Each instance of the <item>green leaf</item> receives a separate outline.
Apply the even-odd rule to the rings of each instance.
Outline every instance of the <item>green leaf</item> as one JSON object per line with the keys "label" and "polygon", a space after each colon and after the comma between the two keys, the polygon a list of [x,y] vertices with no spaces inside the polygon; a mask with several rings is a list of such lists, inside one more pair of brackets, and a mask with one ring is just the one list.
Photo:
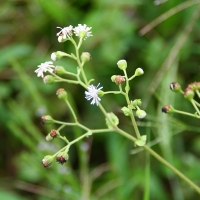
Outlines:
{"label": "green leaf", "polygon": [[113,126],[117,126],[119,124],[119,120],[117,116],[113,113],[111,112],[112,113],[107,113],[107,118],[105,119],[106,121],[106,125],[107,125],[109,129],[113,129]]}

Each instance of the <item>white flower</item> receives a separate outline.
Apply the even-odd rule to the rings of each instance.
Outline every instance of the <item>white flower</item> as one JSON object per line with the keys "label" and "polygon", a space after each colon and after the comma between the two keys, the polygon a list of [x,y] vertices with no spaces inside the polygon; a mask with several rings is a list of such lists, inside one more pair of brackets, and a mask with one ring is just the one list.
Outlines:
{"label": "white flower", "polygon": [[92,32],[89,32],[92,27],[87,27],[87,26],[85,23],[84,25],[78,24],[78,26],[73,29],[76,36],[81,37],[85,39],[88,37],[92,36],[92,33],[91,35]]}
{"label": "white flower", "polygon": [[60,27],[56,27],[61,29],[62,30],[57,33],[58,39],[59,42],[63,42],[61,41],[68,39],[72,36],[73,32],[72,33],[73,28],[74,27],[70,25],[70,26],[62,28]]}
{"label": "white flower", "polygon": [[85,91],[85,98],[88,100],[92,99],[91,103],[93,106],[96,102],[97,107],[100,100],[101,102],[101,100],[98,96],[98,91],[102,89],[103,87],[98,88],[98,87],[100,84],[96,85],[98,86],[91,85],[89,85],[87,89],[89,91]]}
{"label": "white flower", "polygon": [[138,109],[136,112],[136,116],[141,119],[145,117],[147,116],[145,115],[147,115],[145,111],[143,110]]}
{"label": "white flower", "polygon": [[34,73],[37,73],[37,76],[40,77],[41,75],[42,79],[44,77],[43,73],[48,71],[48,72],[52,73],[53,71],[53,69],[51,69],[56,67],[54,66],[52,61],[47,61],[49,62],[41,63],[42,64],[38,65],[38,69],[34,71],[36,72]]}
{"label": "white flower", "polygon": [[56,53],[52,53],[51,55],[51,59],[54,61],[56,61],[57,57],[56,58]]}

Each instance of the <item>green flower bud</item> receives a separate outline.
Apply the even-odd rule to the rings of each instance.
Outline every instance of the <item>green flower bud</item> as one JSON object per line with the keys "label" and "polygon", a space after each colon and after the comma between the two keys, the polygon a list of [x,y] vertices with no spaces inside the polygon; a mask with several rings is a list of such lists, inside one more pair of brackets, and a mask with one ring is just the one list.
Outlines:
{"label": "green flower bud", "polygon": [[47,116],[42,116],[41,119],[42,123],[45,124],[52,124],[54,122],[53,118],[49,115],[45,115]]}
{"label": "green flower bud", "polygon": [[53,161],[54,157],[50,155],[47,155],[47,157],[46,155],[42,161],[42,163],[44,167],[48,167]]}
{"label": "green flower bud", "polygon": [[91,56],[90,53],[86,52],[83,52],[81,56],[81,61],[85,63],[91,60]]}
{"label": "green flower bud", "polygon": [[200,82],[196,82],[189,84],[187,88],[189,88],[193,90],[193,91],[200,90]]}
{"label": "green flower bud", "polygon": [[49,142],[53,140],[53,138],[49,133],[46,137],[46,140]]}
{"label": "green flower bud", "polygon": [[136,112],[136,116],[141,119],[145,117],[146,117],[146,112],[143,110],[138,109]]}
{"label": "green flower bud", "polygon": [[116,76],[117,75],[113,75],[111,78],[111,81],[114,82],[115,82]]}
{"label": "green flower bud", "polygon": [[66,100],[67,98],[67,92],[62,88],[61,88],[57,90],[56,94],[58,97],[58,98],[62,100]]}
{"label": "green flower bud", "polygon": [[60,51],[58,51],[51,54],[51,59],[54,61],[58,60],[64,56],[67,56],[69,54],[65,54],[67,53]]}
{"label": "green flower bud", "polygon": [[54,70],[55,73],[59,75],[67,74],[65,73],[67,72],[64,67],[60,66],[56,66]]}
{"label": "green flower bud", "polygon": [[124,107],[120,110],[122,110],[125,116],[130,116],[130,112],[129,108],[125,107]]}
{"label": "green flower bud", "polygon": [[135,71],[135,76],[140,76],[144,74],[144,72],[142,68],[137,68]]}
{"label": "green flower bud", "polygon": [[189,100],[189,101],[193,99],[195,94],[193,90],[189,88],[186,88],[184,93],[184,97],[188,100]]}
{"label": "green flower bud", "polygon": [[174,109],[171,105],[167,105],[162,108],[162,112],[169,114],[174,113]]}
{"label": "green flower bud", "polygon": [[98,90],[98,96],[100,97],[104,96],[104,92],[102,90]]}
{"label": "green flower bud", "polygon": [[47,75],[43,78],[43,82],[46,84],[51,84],[55,82],[55,77],[51,75]]}
{"label": "green flower bud", "polygon": [[142,103],[141,99],[136,99],[133,101],[131,101],[131,105],[134,107],[143,105],[142,104]]}
{"label": "green flower bud", "polygon": [[119,68],[119,69],[124,70],[127,68],[127,64],[126,60],[119,60],[117,63],[117,64]]}
{"label": "green flower bud", "polygon": [[181,88],[180,84],[176,82],[172,82],[170,85],[170,89],[175,92],[181,92],[182,91]]}

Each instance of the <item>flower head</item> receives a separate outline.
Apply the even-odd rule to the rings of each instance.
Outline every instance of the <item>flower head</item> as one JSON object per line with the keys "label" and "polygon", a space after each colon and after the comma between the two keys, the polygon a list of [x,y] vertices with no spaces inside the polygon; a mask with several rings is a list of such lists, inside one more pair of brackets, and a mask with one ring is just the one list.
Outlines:
{"label": "flower head", "polygon": [[43,73],[48,71],[48,72],[52,73],[53,71],[53,69],[51,69],[56,67],[54,66],[52,61],[47,61],[49,62],[41,63],[42,64],[38,65],[38,69],[34,71],[36,72],[34,73],[37,73],[37,76],[40,77],[40,75],[43,79],[44,75]]}
{"label": "flower head", "polygon": [[96,102],[97,107],[100,100],[101,102],[101,100],[98,96],[98,91],[102,89],[103,87],[98,88],[98,87],[100,84],[96,85],[98,86],[91,85],[89,85],[87,89],[89,90],[87,91],[85,91],[85,98],[88,100],[92,99],[91,103],[93,106]]}
{"label": "flower head", "polygon": [[63,42],[70,38],[72,36],[73,32],[72,33],[73,28],[74,27],[70,25],[70,26],[62,28],[60,27],[56,27],[61,29],[62,30],[57,33],[58,39],[59,42]]}
{"label": "flower head", "polygon": [[78,24],[78,26],[73,29],[76,36],[80,37],[81,38],[86,39],[88,37],[92,36],[92,32],[89,32],[92,27],[87,27],[87,26],[85,23],[84,25]]}

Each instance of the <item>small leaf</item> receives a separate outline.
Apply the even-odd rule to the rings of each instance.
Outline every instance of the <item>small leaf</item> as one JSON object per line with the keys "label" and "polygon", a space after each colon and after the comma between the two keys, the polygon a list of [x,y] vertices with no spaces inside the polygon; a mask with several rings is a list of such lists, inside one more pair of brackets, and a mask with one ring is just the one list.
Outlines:
{"label": "small leaf", "polygon": [[136,142],[135,140],[135,144],[138,146],[144,146],[146,142],[141,140],[137,140]]}
{"label": "small leaf", "polygon": [[[109,129],[113,129],[113,126],[117,126],[119,124],[119,120],[117,116],[113,113],[111,112],[112,113],[107,113],[108,118],[104,119],[106,120],[106,125],[107,125]],[[109,117],[109,121],[108,119]]]}
{"label": "small leaf", "polygon": [[125,107],[124,107],[120,110],[122,110],[125,116],[130,116],[130,112],[129,108]]}
{"label": "small leaf", "polygon": [[145,135],[141,136],[141,140],[146,142],[147,137],[148,136]]}

